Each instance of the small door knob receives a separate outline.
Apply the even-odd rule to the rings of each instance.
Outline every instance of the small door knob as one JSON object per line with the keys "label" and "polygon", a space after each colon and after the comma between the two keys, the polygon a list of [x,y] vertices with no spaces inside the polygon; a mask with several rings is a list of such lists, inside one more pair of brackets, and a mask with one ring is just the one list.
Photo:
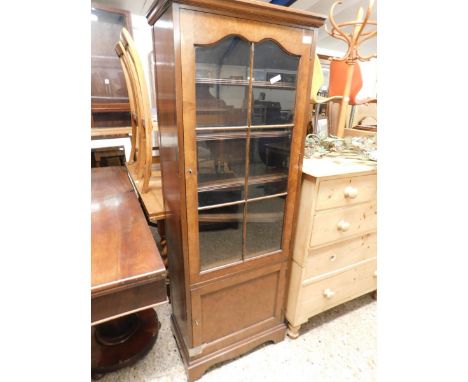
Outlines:
{"label": "small door knob", "polygon": [[347,186],[344,190],[344,194],[345,198],[353,199],[357,197],[358,193],[358,190],[355,188],[351,186]]}
{"label": "small door knob", "polygon": [[328,288],[323,291],[323,295],[327,298],[332,298],[335,294],[335,293],[332,289]]}
{"label": "small door knob", "polygon": [[338,223],[337,228],[338,230],[343,232],[347,231],[350,227],[350,223],[344,220],[340,220]]}
{"label": "small door knob", "polygon": [[193,171],[190,167],[188,170],[189,175],[190,174],[194,173],[193,172]]}

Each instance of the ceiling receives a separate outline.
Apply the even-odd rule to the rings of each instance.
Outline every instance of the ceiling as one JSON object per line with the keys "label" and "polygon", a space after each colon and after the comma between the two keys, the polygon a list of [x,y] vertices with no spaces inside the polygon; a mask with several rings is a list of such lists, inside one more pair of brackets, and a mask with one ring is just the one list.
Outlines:
{"label": "ceiling", "polygon": [[[133,13],[139,15],[145,15],[154,1],[155,0],[95,0],[95,2],[114,7],[128,10]],[[335,20],[338,22],[350,21],[354,19],[360,6],[366,8],[370,0],[342,0],[342,4],[338,4],[335,9]],[[328,15],[331,6],[335,0],[298,0],[289,7],[329,16]],[[335,38],[330,37],[323,28],[319,28],[318,49],[319,52],[327,53],[327,51],[341,52],[345,52],[346,48],[346,44],[342,41]],[[364,43],[360,50],[362,54],[369,54],[376,53],[377,45],[377,38],[372,38]],[[376,0],[373,11],[371,15],[371,19],[376,20],[377,14],[377,0]],[[264,2],[269,2],[269,0],[257,0]]]}

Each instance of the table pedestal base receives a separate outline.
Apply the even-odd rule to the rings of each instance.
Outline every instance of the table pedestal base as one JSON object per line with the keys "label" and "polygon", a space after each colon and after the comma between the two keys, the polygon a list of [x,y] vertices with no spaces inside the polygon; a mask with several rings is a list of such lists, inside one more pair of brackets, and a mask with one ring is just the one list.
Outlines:
{"label": "table pedestal base", "polygon": [[156,341],[160,326],[156,312],[152,309],[148,309],[143,311],[132,314],[92,327],[91,332],[91,352],[92,358],[91,367],[92,379],[100,379],[104,374],[133,364],[145,356],[151,349]]}

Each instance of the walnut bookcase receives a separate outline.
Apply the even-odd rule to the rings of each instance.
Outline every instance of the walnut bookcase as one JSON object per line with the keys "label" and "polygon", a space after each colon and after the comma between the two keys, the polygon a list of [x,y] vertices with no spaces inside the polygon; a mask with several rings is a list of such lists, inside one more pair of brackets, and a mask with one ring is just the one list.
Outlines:
{"label": "walnut bookcase", "polygon": [[155,77],[158,118],[161,137],[160,151],[163,188],[167,218],[166,222],[172,310],[172,326],[190,381],[197,379],[213,364],[235,357],[267,341],[279,342],[285,337],[284,309],[295,209],[301,176],[301,156],[308,119],[310,86],[318,27],[323,24],[324,17],[309,13],[255,1],[193,0],[166,1],[156,0],[147,17],[152,26],[156,67]]}

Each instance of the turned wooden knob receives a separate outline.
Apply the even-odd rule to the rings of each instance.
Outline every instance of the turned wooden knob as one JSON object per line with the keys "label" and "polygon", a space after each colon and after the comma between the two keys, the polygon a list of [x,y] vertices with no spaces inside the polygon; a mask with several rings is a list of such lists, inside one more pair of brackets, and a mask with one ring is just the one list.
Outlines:
{"label": "turned wooden knob", "polygon": [[328,288],[323,291],[323,295],[327,298],[332,298],[335,294],[335,293],[332,289]]}
{"label": "turned wooden knob", "polygon": [[337,228],[338,230],[343,232],[347,231],[350,227],[350,223],[344,220],[340,220],[338,223]]}
{"label": "turned wooden knob", "polygon": [[344,190],[344,194],[345,198],[353,199],[357,197],[358,191],[357,189],[351,186],[347,186]]}

